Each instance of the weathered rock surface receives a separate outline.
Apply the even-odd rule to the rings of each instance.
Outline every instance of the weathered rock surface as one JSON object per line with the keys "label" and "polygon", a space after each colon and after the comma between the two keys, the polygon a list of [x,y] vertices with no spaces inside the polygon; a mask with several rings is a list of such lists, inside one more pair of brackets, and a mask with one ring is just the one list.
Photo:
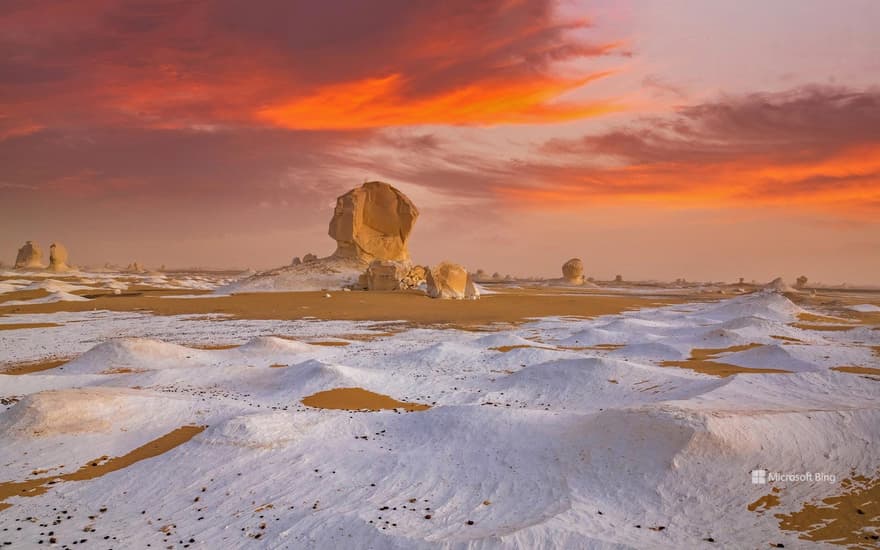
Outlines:
{"label": "weathered rock surface", "polygon": [[382,182],[372,181],[352,190],[339,197],[329,227],[329,235],[337,241],[337,248],[333,256],[339,258],[350,258],[366,264],[376,259],[403,262],[411,261],[407,245],[408,239],[419,213],[417,208],[409,198],[391,185]]}
{"label": "weathered rock surface", "polygon": [[298,256],[297,256],[293,258],[290,265],[292,266],[296,266],[302,264],[302,261],[300,257]]}
{"label": "weathered rock surface", "polygon": [[52,243],[50,247],[50,257],[49,270],[57,272],[63,272],[68,271],[72,268],[68,264],[68,253],[65,247],[59,243]]}
{"label": "weathered rock surface", "polygon": [[416,288],[425,283],[428,270],[426,267],[417,265],[412,267],[404,277],[401,282],[401,288],[411,289]]}
{"label": "weathered rock surface", "polygon": [[[329,227],[329,235],[337,241],[337,249],[331,256],[319,258],[311,253],[304,255],[300,262],[244,278],[218,290],[218,292],[293,291],[355,289],[368,289],[370,284],[367,271],[374,260],[397,262],[409,270],[391,277],[398,277],[398,288],[411,288],[412,272],[407,243],[419,211],[408,197],[390,185],[380,182],[369,182],[346,193],[339,197]],[[389,276],[387,265],[383,276],[379,276],[380,267],[376,269],[373,284],[385,288],[391,283],[379,280]]]}
{"label": "weathered rock surface", "polygon": [[17,256],[15,264],[15,269],[41,269],[45,267],[42,262],[42,252],[38,244],[28,240],[19,250]]}
{"label": "weathered rock surface", "polygon": [[450,299],[478,299],[480,295],[474,281],[463,266],[450,262],[443,262],[428,270],[426,275],[427,291],[428,295],[433,298]]}
{"label": "weathered rock surface", "polygon": [[374,260],[369,266],[366,271],[366,285],[368,290],[375,291],[383,291],[398,290],[401,286],[402,280],[409,270],[409,266],[400,262],[385,260]]}
{"label": "weathered rock surface", "polygon": [[565,282],[572,284],[577,284],[579,285],[584,283],[584,266],[582,260],[578,258],[572,258],[563,264],[562,271]]}

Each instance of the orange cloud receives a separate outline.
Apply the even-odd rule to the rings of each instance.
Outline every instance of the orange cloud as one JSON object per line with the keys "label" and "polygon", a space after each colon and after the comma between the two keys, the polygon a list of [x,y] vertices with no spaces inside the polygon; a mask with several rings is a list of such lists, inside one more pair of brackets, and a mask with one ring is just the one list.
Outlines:
{"label": "orange cloud", "polygon": [[400,74],[326,86],[309,95],[292,99],[281,104],[260,110],[257,116],[273,125],[293,129],[349,129],[422,124],[456,124],[553,123],[599,115],[622,109],[622,105],[612,102],[553,103],[559,96],[612,73],[605,71],[575,80],[545,76],[509,81],[491,81],[472,84],[420,98],[407,99],[405,91],[406,79]]}
{"label": "orange cloud", "polygon": [[845,217],[874,218],[880,205],[880,144],[853,146],[825,158],[788,163],[764,156],[745,156],[734,160],[696,164],[660,162],[615,168],[562,167],[555,169],[541,169],[537,181],[545,181],[546,185],[496,186],[492,189],[502,200],[529,208],[575,209],[590,205],[615,204],[644,204],[662,208],[701,208],[770,206],[831,212]]}

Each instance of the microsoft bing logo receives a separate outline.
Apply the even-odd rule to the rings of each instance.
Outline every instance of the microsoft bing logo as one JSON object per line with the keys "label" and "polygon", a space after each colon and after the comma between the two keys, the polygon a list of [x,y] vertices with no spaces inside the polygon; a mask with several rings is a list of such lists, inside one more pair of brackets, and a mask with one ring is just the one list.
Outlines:
{"label": "microsoft bing logo", "polygon": [[767,484],[767,471],[763,469],[759,469],[757,470],[751,470],[751,480],[753,484]]}

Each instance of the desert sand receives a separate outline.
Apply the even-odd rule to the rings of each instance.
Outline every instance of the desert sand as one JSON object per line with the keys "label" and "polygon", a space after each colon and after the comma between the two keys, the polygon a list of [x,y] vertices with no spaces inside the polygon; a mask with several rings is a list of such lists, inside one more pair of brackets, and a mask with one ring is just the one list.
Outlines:
{"label": "desert sand", "polygon": [[[337,532],[374,547],[419,548],[474,546],[509,548],[551,544],[569,547],[796,547],[820,543],[866,549],[875,544],[877,483],[880,460],[871,443],[880,440],[880,330],[873,307],[880,304],[879,294],[852,292],[787,293],[772,289],[733,294],[693,287],[627,284],[615,289],[546,283],[492,282],[480,300],[432,300],[422,290],[223,293],[231,278],[205,275],[9,273],[0,296],[0,433],[7,443],[0,451],[5,470],[0,489],[0,540],[23,546],[108,539],[116,546],[204,544],[213,547],[275,546],[292,537],[308,537],[317,548],[339,543]],[[783,472],[825,472],[834,481],[750,483],[750,471],[757,468]]]}

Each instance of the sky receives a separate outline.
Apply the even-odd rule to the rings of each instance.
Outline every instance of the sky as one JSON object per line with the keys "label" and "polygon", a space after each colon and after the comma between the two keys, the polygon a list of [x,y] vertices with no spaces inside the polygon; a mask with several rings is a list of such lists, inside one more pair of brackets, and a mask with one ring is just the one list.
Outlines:
{"label": "sky", "polygon": [[115,0],[4,0],[0,6],[0,259],[10,264],[24,241],[64,243],[75,265],[130,264],[178,266],[274,268],[308,252],[327,256],[335,248],[326,231],[336,196],[368,180],[385,180],[408,194],[422,211],[409,245],[414,261],[428,265],[446,259],[501,274],[559,276],[563,261],[582,257],[588,274],[598,278],[720,280],[810,277],[810,281],[880,284],[880,32],[880,3],[872,0],[717,0],[560,1],[544,0],[357,1]]}

